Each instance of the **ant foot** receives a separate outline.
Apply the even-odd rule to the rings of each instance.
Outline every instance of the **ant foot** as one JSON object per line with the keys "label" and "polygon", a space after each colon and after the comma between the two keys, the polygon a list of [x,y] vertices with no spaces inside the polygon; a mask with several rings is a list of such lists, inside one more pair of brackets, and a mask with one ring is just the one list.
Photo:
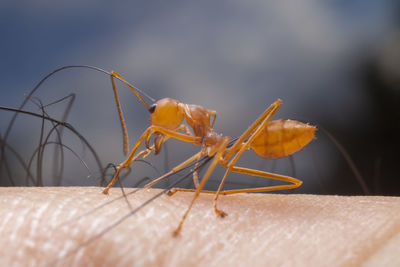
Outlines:
{"label": "ant foot", "polygon": [[173,188],[174,189],[169,190],[167,193],[168,196],[170,196],[174,195],[177,191],[177,190]]}
{"label": "ant foot", "polygon": [[220,217],[221,218],[223,218],[227,216],[228,214],[226,212],[216,209],[215,210],[216,215]]}
{"label": "ant foot", "polygon": [[175,239],[176,238],[180,235],[181,227],[179,227],[173,231],[172,235]]}

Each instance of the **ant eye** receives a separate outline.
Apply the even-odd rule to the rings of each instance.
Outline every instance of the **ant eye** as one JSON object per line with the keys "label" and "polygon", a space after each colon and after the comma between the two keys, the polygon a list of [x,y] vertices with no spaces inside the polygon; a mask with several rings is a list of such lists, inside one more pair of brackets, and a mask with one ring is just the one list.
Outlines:
{"label": "ant eye", "polygon": [[153,113],[155,111],[156,105],[157,104],[154,104],[150,106],[149,111],[151,113]]}

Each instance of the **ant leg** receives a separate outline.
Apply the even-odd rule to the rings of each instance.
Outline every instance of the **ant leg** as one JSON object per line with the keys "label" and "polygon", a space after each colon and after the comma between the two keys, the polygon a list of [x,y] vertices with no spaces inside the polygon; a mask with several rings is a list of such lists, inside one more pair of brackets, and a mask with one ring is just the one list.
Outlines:
{"label": "ant leg", "polygon": [[199,187],[200,183],[199,184],[198,173],[199,162],[197,159],[197,162],[196,162],[193,174],[193,180],[196,190]]}
{"label": "ant leg", "polygon": [[[201,158],[199,157],[197,160],[193,173],[193,181],[196,189],[199,185],[198,172],[197,168],[198,169],[199,162],[197,161]],[[194,136],[187,126],[183,124],[182,124],[174,131],[180,132],[178,131],[182,131],[188,135],[193,136]],[[168,194],[171,195],[173,194]]]}
{"label": "ant leg", "polygon": [[[148,135],[145,143],[147,148],[150,147],[149,142],[150,144],[150,140],[153,134],[156,135],[158,135],[154,141],[155,147],[156,155],[160,152],[162,144],[167,141],[170,137],[170,136],[163,135],[161,134],[157,134],[157,132],[155,132]],[[187,135],[190,136],[195,137],[190,131],[188,127],[186,125],[182,124],[181,125],[173,131],[177,132],[182,131]],[[192,143],[195,145],[197,145],[197,143]]]}
{"label": "ant leg", "polygon": [[[220,193],[228,175],[231,170],[232,172],[235,168],[235,164],[245,150],[249,148],[250,145],[260,132],[264,129],[266,125],[277,111],[281,104],[281,100],[279,99],[269,106],[264,112],[238,139],[234,144],[227,152],[221,164],[227,169],[222,179],[214,198],[214,207],[215,213],[221,217],[225,217],[227,214],[217,208],[217,200]],[[227,162],[231,156],[232,157],[235,152],[236,154],[231,160],[228,165]],[[244,141],[248,138],[248,139],[245,143]]]}
{"label": "ant leg", "polygon": [[214,117],[213,118],[213,119],[211,123],[211,128],[215,127],[214,126],[215,121],[217,116],[217,112],[214,110],[207,110],[208,114]]}
{"label": "ant leg", "polygon": [[118,110],[120,120],[123,133],[123,141],[124,155],[127,155],[129,151],[129,143],[128,134],[124,117],[123,113],[119,99],[119,97],[115,83],[114,76],[115,76],[112,71],[110,76],[113,90],[114,91],[114,95],[116,102]]}
{"label": "ant leg", "polygon": [[[214,207],[215,213],[221,217],[224,217],[228,214],[218,209],[217,206],[217,199],[220,194],[225,195],[235,194],[239,193],[264,192],[281,190],[292,189],[299,187],[302,183],[302,181],[298,179],[288,176],[267,172],[258,170],[239,167],[234,166],[227,170],[223,178],[216,194],[214,198]],[[261,177],[271,179],[278,180],[290,183],[290,184],[272,186],[264,187],[251,188],[230,190],[221,191],[223,185],[226,179],[227,175],[230,171],[238,173]]]}
{"label": "ant leg", "polygon": [[[109,189],[114,185],[123,169],[127,169],[127,170],[131,167],[128,165],[129,166],[118,165],[116,168],[116,173],[115,173],[113,178],[107,186],[103,191],[104,194],[108,194]],[[149,149],[145,149],[145,150],[139,152],[132,160],[132,162],[136,161],[138,158],[143,157],[143,158],[147,156],[154,150],[154,146]]]}
{"label": "ant leg", "polygon": [[[196,192],[197,190],[198,189],[193,189],[177,188],[173,188],[169,190],[167,194],[169,195],[167,196],[171,196],[178,192]],[[205,190],[200,190],[200,193],[203,193],[214,194],[217,192],[213,191]]]}
{"label": "ant leg", "polygon": [[[262,192],[282,190],[291,189],[301,186],[302,182],[301,180],[288,176],[257,170],[245,168],[234,166],[231,171],[234,172],[239,173],[271,179],[283,181],[291,183],[287,185],[281,185],[265,187],[254,188],[244,189],[230,190],[220,191],[218,195],[227,195],[239,193],[252,192]],[[196,192],[196,190],[192,189],[176,188],[172,188],[168,193],[168,195],[172,195],[178,192]],[[202,190],[199,192],[203,193],[216,194],[215,191]]]}
{"label": "ant leg", "polygon": [[173,233],[174,236],[176,236],[180,233],[183,224],[193,205],[195,201],[199,195],[201,191],[215,167],[218,163],[221,157],[226,150],[226,147],[229,142],[229,138],[228,137],[224,137],[224,138],[218,147],[217,151],[218,151],[215,155],[213,160],[202,180],[199,186],[196,190],[195,194],[189,206],[183,216],[177,227]]}
{"label": "ant leg", "polygon": [[243,146],[244,141],[252,134],[256,137],[255,131],[258,129],[263,130],[259,128],[260,124],[264,124],[265,125],[273,116],[277,111],[282,103],[280,99],[278,99],[265,110],[261,116],[254,121],[252,125],[248,127],[248,128],[236,141],[231,147],[227,149],[227,152],[225,156],[223,161],[225,162],[231,158],[234,154],[240,150],[244,150],[247,149],[250,144],[249,141],[247,147]]}
{"label": "ant leg", "polygon": [[234,166],[232,169],[232,172],[240,173],[255,176],[259,176],[259,177],[271,179],[283,181],[290,183],[291,184],[263,187],[251,188],[241,189],[229,190],[221,191],[220,194],[227,195],[241,193],[247,193],[264,192],[281,190],[290,189],[296,188],[302,185],[302,181],[298,179],[288,176],[273,173],[252,169]]}
{"label": "ant leg", "polygon": [[[196,137],[190,132],[190,131],[188,127],[186,125],[182,124],[179,127],[173,130],[174,132],[178,132],[182,131],[188,136]],[[150,142],[150,140],[153,134],[158,134],[154,131],[153,133],[149,134],[146,138],[146,147],[148,147]],[[162,142],[160,143],[160,147],[161,149],[161,144],[168,140],[171,137],[169,136],[164,136]]]}
{"label": "ant leg", "polygon": [[[200,184],[199,182],[198,173],[199,163],[199,159],[205,154],[203,149],[200,153],[201,156],[198,158],[195,164],[192,179],[193,177],[193,182],[196,190],[198,188]],[[169,194],[170,196],[174,194],[175,193],[168,192],[168,196]]]}
{"label": "ant leg", "polygon": [[[225,212],[218,210],[216,206],[216,202],[220,193],[227,176],[231,170],[234,172],[236,167],[233,166],[244,151],[248,147],[247,143],[251,144],[250,143],[265,126],[274,114],[275,114],[281,103],[279,99],[272,104],[269,108],[265,110],[263,114],[249,127],[235,143],[236,148],[232,148],[226,149],[226,145],[224,151],[228,151],[227,154],[228,155],[229,151],[233,151],[232,155],[237,152],[238,152],[229,164],[230,167],[226,166],[227,164],[222,163],[221,165],[227,168],[227,170],[221,182],[217,192],[211,191],[202,190],[205,182],[203,184],[204,178],[202,182],[196,190],[190,189],[174,188],[170,190],[168,194],[171,195],[175,194],[177,192],[196,192],[195,199],[199,193],[210,193],[215,194],[214,205],[215,212],[220,216],[223,217],[227,215]],[[182,219],[180,224],[175,232],[177,234],[180,230],[184,219],[187,217],[187,213]],[[243,141],[251,134],[253,134],[251,138],[243,145]],[[223,161],[227,161],[230,157],[225,156]],[[193,203],[190,204],[189,211],[191,207]],[[208,170],[205,176],[208,174]],[[287,177],[285,176],[279,176],[282,177]],[[290,189],[288,188],[282,188],[285,189]],[[278,189],[272,189],[275,190],[280,190]],[[209,168],[209,169],[213,166],[210,166]],[[296,178],[291,178],[297,180]],[[300,186],[301,180],[300,183],[298,186]],[[194,200],[191,201],[194,202]]]}
{"label": "ant leg", "polygon": [[182,124],[177,128],[174,130],[178,132],[181,131],[183,131],[186,135],[193,136],[194,136],[193,134],[186,125]]}
{"label": "ant leg", "polygon": [[[199,137],[189,136],[161,127],[157,126],[150,126],[141,136],[138,141],[132,149],[126,160],[117,167],[117,170],[112,180],[108,185],[103,191],[104,194],[108,194],[109,189],[116,181],[120,174],[123,169],[128,168],[130,164],[136,160],[135,154],[139,147],[141,143],[145,140],[147,136],[152,134],[155,132],[159,132],[167,136],[186,142],[194,143],[198,143],[200,138]],[[147,156],[151,151],[147,153]]]}
{"label": "ant leg", "polygon": [[200,152],[196,154],[182,163],[175,167],[170,171],[166,173],[160,177],[150,182],[143,187],[147,189],[150,188],[167,177],[180,170],[192,162],[199,159],[202,155],[201,152]]}
{"label": "ant leg", "polygon": [[156,132],[162,134],[166,136],[163,141],[164,142],[168,139],[170,138],[174,138],[181,141],[195,144],[201,141],[200,137],[186,135],[186,134],[179,133],[173,130],[171,130],[158,126],[150,126],[142,135],[130,153],[128,157],[124,162],[123,164],[125,165],[129,165],[133,160],[132,160],[138,148],[143,141]]}

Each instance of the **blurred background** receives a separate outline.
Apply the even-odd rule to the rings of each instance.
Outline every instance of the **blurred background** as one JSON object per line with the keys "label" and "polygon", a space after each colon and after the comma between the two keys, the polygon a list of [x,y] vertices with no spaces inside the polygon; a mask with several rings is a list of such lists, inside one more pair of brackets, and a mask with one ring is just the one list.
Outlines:
{"label": "blurred background", "polygon": [[[171,97],[186,103],[198,104],[218,112],[215,130],[231,137],[237,137],[278,97],[284,101],[275,118],[294,119],[316,125],[319,129],[315,140],[291,159],[269,160],[258,158],[252,151],[246,152],[238,165],[296,176],[304,182],[303,186],[290,193],[345,194],[365,194],[339,149],[328,137],[322,129],[328,130],[342,145],[354,161],[372,194],[400,195],[400,187],[398,163],[400,116],[400,6],[398,1],[383,0],[343,1],[212,1],[133,1],[129,3],[89,1],[5,1],[0,2],[0,72],[0,106],[18,108],[28,93],[42,78],[53,70],[65,65],[86,64],[117,71],[137,87],[156,99]],[[86,138],[96,151],[104,167],[109,163],[117,164],[123,160],[121,130],[109,76],[86,69],[68,69],[55,74],[42,85],[24,109],[40,113],[38,98],[45,105],[73,93],[77,96],[66,120]],[[0,186],[35,184],[26,177],[26,167],[21,165],[22,158],[27,166],[32,158],[31,171],[36,176],[40,168],[44,185],[98,185],[101,174],[88,148],[71,132],[63,130],[62,142],[80,156],[88,165],[90,173],[73,153],[66,149],[63,159],[53,153],[55,145],[49,144],[42,153],[43,168],[35,158],[41,134],[41,120],[27,115],[20,115],[5,142],[19,153],[20,160],[10,147],[6,148],[6,163],[2,162]],[[131,172],[123,182],[124,186],[132,186],[145,177],[154,178],[198,151],[198,147],[170,139],[160,155],[146,158],[153,166],[140,162],[135,163]],[[149,124],[148,111],[122,83],[117,83],[127,122],[131,146]],[[264,179],[231,174],[227,186],[238,188],[270,185]],[[51,117],[61,119],[67,104],[62,101],[45,108]],[[0,135],[3,139],[13,113],[0,110]],[[55,160],[64,162],[64,169],[59,180],[54,177]],[[215,172],[208,188],[215,188],[223,172],[221,168]],[[48,133],[52,126],[47,123],[43,129]],[[191,186],[189,178],[182,186]]]}

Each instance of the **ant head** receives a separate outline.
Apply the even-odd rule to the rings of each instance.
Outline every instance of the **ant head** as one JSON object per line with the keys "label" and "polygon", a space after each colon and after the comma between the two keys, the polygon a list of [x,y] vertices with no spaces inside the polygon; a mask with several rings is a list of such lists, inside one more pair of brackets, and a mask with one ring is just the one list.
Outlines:
{"label": "ant head", "polygon": [[169,98],[164,98],[159,100],[149,108],[150,113],[151,125],[163,127],[172,130],[176,129],[182,122],[184,118],[184,112],[180,106],[179,101]]}

